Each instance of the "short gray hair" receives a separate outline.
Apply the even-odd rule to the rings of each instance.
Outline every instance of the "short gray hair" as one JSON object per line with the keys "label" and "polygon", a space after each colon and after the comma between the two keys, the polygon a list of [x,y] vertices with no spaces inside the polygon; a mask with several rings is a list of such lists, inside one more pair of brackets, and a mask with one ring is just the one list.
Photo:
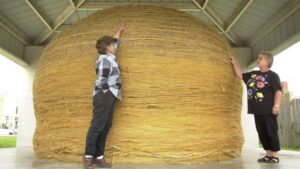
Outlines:
{"label": "short gray hair", "polygon": [[268,66],[270,69],[273,63],[273,57],[274,57],[272,53],[268,51],[262,51],[258,54],[263,55],[264,55],[264,56],[266,59],[268,63]]}

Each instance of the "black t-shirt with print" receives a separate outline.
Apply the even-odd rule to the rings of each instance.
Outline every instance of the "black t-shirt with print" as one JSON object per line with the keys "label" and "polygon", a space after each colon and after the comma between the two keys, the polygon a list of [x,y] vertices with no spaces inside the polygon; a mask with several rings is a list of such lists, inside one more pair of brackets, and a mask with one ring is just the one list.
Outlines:
{"label": "black t-shirt with print", "polygon": [[248,114],[267,115],[272,114],[272,109],[274,104],[274,100],[275,92],[279,90],[281,90],[280,79],[278,75],[274,72],[270,70],[266,72],[255,71],[244,73],[242,74],[244,83],[245,83],[247,87],[248,109]]}

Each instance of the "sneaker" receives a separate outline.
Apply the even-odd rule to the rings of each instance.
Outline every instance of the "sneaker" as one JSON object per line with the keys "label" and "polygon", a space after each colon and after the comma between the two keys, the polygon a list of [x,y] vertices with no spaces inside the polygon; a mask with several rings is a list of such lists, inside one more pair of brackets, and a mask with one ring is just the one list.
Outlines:
{"label": "sneaker", "polygon": [[83,157],[83,163],[84,169],[94,169],[93,164],[93,157],[85,157],[85,154]]}
{"label": "sneaker", "polygon": [[102,168],[111,168],[111,164],[105,162],[104,158],[100,159],[94,158],[93,160],[93,164],[94,164],[99,167]]}

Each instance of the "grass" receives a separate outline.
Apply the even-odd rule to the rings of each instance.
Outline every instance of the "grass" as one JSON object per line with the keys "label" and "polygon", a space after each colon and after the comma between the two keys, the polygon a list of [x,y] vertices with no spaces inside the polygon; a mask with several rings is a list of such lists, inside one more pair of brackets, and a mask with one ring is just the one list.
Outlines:
{"label": "grass", "polygon": [[0,148],[16,147],[16,136],[0,136]]}
{"label": "grass", "polygon": [[297,146],[293,147],[281,147],[282,150],[295,151],[300,152],[300,146]]}
{"label": "grass", "polygon": [[[288,147],[284,146],[280,146],[281,150],[293,151],[300,152],[300,146],[294,146]],[[259,147],[262,148],[262,146],[263,145],[259,144]]]}

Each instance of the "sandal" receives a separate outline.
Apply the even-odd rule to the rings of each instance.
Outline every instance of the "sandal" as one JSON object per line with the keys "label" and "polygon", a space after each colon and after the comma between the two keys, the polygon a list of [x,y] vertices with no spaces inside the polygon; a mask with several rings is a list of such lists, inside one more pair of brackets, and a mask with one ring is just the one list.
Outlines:
{"label": "sandal", "polygon": [[265,156],[263,157],[258,159],[257,162],[261,163],[262,162],[267,162],[271,160],[272,158],[273,157]]}
{"label": "sandal", "polygon": [[280,161],[278,157],[271,157],[270,160],[266,161],[266,163],[279,163],[279,161]]}

